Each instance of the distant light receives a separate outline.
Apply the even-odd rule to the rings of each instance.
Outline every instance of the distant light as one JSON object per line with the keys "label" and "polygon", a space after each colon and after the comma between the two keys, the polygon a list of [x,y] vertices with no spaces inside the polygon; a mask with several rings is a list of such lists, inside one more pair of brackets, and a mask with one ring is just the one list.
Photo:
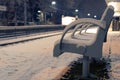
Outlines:
{"label": "distant light", "polygon": [[97,18],[96,14],[95,16],[94,14],[94,18]]}
{"label": "distant light", "polygon": [[38,9],[38,13],[41,13],[40,9],[39,11]]}
{"label": "distant light", "polygon": [[76,9],[75,12],[78,12],[80,10]]}
{"label": "distant light", "polygon": [[52,3],[50,4],[55,5],[56,3],[56,1],[52,1]]}
{"label": "distant light", "polygon": [[92,14],[89,13],[86,15],[90,16]]}

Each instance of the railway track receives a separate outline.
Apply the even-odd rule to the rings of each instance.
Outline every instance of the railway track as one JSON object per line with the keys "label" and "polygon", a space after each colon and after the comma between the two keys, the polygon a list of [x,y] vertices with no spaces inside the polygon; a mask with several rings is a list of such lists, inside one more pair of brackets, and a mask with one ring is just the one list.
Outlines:
{"label": "railway track", "polygon": [[10,27],[6,28],[0,28],[0,46],[3,46],[12,44],[22,42],[33,40],[43,38],[52,36],[59,35],[61,34],[64,28],[63,26],[56,26],[58,27],[54,26],[50,27],[52,26],[43,26],[37,27],[39,26],[35,27],[30,28],[32,27],[29,28],[27,27],[25,28],[26,27],[23,28],[12,28],[14,27],[8,28]]}
{"label": "railway track", "polygon": [[0,46],[4,46],[18,43],[30,41],[43,38],[50,37],[58,35],[61,35],[62,34],[62,30],[58,30],[56,31],[44,32],[38,33],[34,33],[27,35],[23,35],[15,36],[17,35],[13,36],[15,35],[3,38],[0,38]]}
{"label": "railway track", "polygon": [[64,29],[64,27],[62,26],[54,26],[56,25],[51,26],[47,25],[48,26],[36,26],[32,27],[34,26],[30,27],[32,26],[28,26],[14,27],[0,27],[0,40],[3,39],[8,38],[17,37],[25,35],[27,36],[33,34],[44,33],[48,32],[47,33],[54,31],[59,31]]}

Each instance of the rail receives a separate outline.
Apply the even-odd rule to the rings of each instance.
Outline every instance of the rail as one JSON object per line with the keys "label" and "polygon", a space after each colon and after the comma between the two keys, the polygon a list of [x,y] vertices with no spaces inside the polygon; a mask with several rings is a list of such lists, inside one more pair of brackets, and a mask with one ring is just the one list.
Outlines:
{"label": "rail", "polygon": [[43,32],[47,32],[54,31],[63,30],[64,28],[64,26],[62,25],[34,25],[30,26],[1,26],[0,29],[0,39],[3,38],[13,37],[18,36],[27,35],[39,33]]}

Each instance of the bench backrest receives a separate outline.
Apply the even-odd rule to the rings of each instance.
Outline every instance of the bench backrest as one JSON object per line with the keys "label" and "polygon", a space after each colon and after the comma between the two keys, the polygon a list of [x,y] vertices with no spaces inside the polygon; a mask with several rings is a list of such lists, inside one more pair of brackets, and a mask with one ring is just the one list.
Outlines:
{"label": "bench backrest", "polygon": [[104,42],[106,42],[107,38],[107,33],[112,19],[114,13],[114,9],[113,6],[108,6],[105,10],[100,20],[103,21],[107,22],[106,23],[106,26],[104,26],[106,31],[107,31],[105,35]]}

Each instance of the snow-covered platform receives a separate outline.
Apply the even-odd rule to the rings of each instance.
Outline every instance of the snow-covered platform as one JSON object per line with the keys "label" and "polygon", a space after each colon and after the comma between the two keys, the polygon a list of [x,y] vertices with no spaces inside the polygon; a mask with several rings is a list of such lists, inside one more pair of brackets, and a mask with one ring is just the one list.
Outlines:
{"label": "snow-covered platform", "polygon": [[[27,42],[23,42],[18,44],[16,44],[0,47],[0,79],[3,80],[52,80],[59,76],[63,72],[70,67],[67,66],[73,61],[81,57],[82,59],[82,56],[77,54],[72,54],[66,53],[62,55],[58,58],[54,58],[53,56],[53,52],[54,42],[60,38],[62,36],[58,35],[57,36],[53,36],[39,39]],[[120,32],[115,32],[109,31],[108,34],[108,40],[105,44],[104,42],[103,51],[103,57],[107,57],[109,54],[110,50],[109,50],[111,46],[111,55],[110,57],[112,61],[111,63],[112,65],[112,79],[116,79],[115,78],[119,80],[120,78],[120,41]]]}

